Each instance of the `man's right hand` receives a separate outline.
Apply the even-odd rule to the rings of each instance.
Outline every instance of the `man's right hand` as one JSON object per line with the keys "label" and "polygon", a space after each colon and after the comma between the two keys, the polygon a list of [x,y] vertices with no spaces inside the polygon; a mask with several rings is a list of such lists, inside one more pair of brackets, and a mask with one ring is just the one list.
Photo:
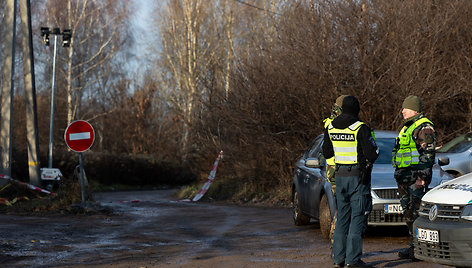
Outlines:
{"label": "man's right hand", "polygon": [[419,177],[417,177],[415,184],[415,185],[417,189],[425,187],[425,181]]}

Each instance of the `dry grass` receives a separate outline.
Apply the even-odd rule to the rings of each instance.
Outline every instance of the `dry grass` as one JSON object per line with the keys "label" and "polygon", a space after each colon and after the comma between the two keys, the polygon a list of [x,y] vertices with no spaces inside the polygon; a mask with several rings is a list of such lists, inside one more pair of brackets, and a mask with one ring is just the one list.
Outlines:
{"label": "dry grass", "polygon": [[[290,206],[290,189],[284,186],[274,187],[266,191],[262,191],[250,183],[249,179],[246,181],[239,179],[218,179],[220,180],[215,180],[207,192],[201,199],[205,201],[225,201],[238,204],[259,205],[265,206],[288,207]],[[196,195],[203,185],[204,181],[199,183],[182,187],[176,194],[176,197],[180,199],[187,198],[191,199]]]}

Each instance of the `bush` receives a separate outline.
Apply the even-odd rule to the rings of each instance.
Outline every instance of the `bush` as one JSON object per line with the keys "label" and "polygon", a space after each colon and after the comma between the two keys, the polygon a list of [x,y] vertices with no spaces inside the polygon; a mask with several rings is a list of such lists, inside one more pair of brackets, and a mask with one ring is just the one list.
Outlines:
{"label": "bush", "polygon": [[[151,156],[147,156],[139,155],[135,156],[131,155],[119,155],[108,153],[97,153],[92,151],[83,153],[84,168],[88,180],[93,180],[101,184],[107,185],[112,184],[120,184],[139,187],[149,185],[163,185],[174,186],[187,184],[196,180],[196,176],[186,167],[175,162],[170,162],[159,160]],[[79,164],[79,157],[77,153],[65,150],[56,150],[53,155],[54,157],[53,166],[60,169],[65,178],[70,179],[76,179],[74,173]],[[24,181],[28,181],[28,177],[27,157],[26,152],[16,152],[14,160],[15,168],[14,166],[12,177]],[[47,159],[41,159],[41,163],[47,163]]]}

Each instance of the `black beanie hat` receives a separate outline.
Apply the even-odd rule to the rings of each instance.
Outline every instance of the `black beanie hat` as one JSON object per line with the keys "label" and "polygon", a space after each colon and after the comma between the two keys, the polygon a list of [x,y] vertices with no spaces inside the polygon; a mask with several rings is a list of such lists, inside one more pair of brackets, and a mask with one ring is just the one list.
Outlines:
{"label": "black beanie hat", "polygon": [[342,106],[343,113],[350,114],[356,116],[358,116],[360,109],[360,105],[358,100],[353,96],[346,96],[343,101]]}

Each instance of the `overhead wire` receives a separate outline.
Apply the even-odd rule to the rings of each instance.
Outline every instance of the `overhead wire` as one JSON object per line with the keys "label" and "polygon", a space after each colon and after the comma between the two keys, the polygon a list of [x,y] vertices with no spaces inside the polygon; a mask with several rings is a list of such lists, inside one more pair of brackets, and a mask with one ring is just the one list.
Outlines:
{"label": "overhead wire", "polygon": [[245,2],[241,0],[233,0],[239,3],[247,6],[253,8],[258,9],[258,10],[274,14],[278,15],[282,15],[276,12],[272,11],[271,11],[261,7],[259,7],[255,5]]}

